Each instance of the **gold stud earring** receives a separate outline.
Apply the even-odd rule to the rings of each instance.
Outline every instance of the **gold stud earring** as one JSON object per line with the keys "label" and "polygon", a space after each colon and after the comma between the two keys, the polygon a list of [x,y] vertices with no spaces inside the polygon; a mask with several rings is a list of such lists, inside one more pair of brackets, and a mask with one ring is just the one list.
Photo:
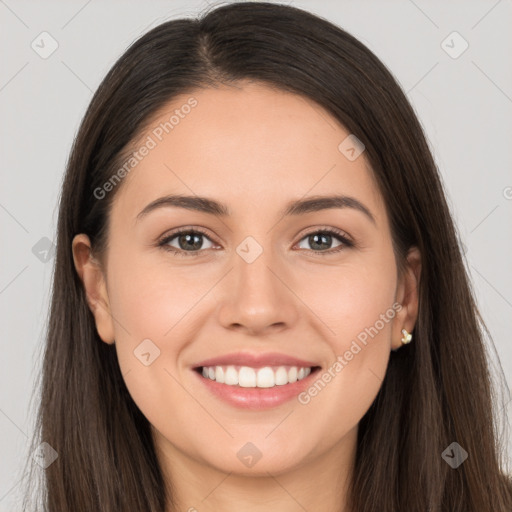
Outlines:
{"label": "gold stud earring", "polygon": [[409,334],[407,330],[406,329],[402,329],[401,331],[403,335],[401,341],[403,345],[410,343],[410,342],[412,338],[412,334]]}

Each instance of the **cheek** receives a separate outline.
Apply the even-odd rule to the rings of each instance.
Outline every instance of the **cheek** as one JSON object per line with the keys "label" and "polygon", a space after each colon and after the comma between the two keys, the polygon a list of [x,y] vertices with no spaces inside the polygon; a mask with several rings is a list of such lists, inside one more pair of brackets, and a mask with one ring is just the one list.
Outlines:
{"label": "cheek", "polygon": [[[191,268],[178,270],[162,264],[149,263],[147,257],[124,253],[122,257],[117,257],[113,254],[111,261],[115,262],[109,270],[109,297],[116,337],[116,348],[119,364],[129,393],[142,412],[156,425],[173,425],[170,409],[163,405],[173,401],[180,404],[180,410],[185,417],[197,415],[193,402],[178,382],[181,376],[176,364],[184,347],[192,337],[194,306],[211,286],[208,280],[200,280]],[[181,431],[178,427],[174,435],[178,436]]]}
{"label": "cheek", "polygon": [[140,256],[136,255],[123,257],[112,269],[109,280],[111,285],[109,295],[112,313],[118,324],[126,325],[126,331],[115,326],[121,337],[125,339],[128,330],[133,342],[140,338],[162,339],[185,317],[208,288],[208,279],[203,279],[190,267],[177,268],[165,265],[165,261],[161,259],[157,265],[149,258]]}
{"label": "cheek", "polygon": [[[303,296],[308,297],[308,304],[326,326],[323,330],[331,352],[331,358],[326,369],[318,377],[316,384],[306,391],[301,403],[305,405],[310,403],[317,410],[325,411],[328,416],[330,411],[334,416],[327,421],[335,421],[341,428],[349,428],[355,419],[359,420],[370,406],[382,385],[390,355],[392,326],[400,306],[395,303],[396,275],[394,256],[382,257],[386,253],[381,252],[379,257],[375,252],[375,257],[331,271],[324,287],[310,285]],[[341,408],[343,420],[339,417]],[[331,404],[338,404],[334,409]]]}
{"label": "cheek", "polygon": [[384,339],[389,338],[392,320],[396,315],[396,311],[393,307],[396,288],[396,275],[394,259],[378,257],[376,253],[374,258],[366,258],[337,268],[331,267],[326,271],[305,281],[307,284],[301,288],[301,296],[306,304],[320,319],[330,334],[330,344],[336,354],[341,354],[350,348],[352,340],[359,340],[362,344],[369,339]]}

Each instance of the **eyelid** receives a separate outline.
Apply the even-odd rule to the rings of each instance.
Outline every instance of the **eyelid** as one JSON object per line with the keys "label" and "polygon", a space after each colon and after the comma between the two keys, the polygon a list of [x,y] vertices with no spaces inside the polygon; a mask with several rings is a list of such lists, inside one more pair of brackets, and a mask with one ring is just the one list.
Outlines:
{"label": "eyelid", "polygon": [[349,234],[345,231],[336,227],[327,225],[314,225],[303,229],[297,236],[300,237],[299,241],[306,236],[314,234],[318,232],[329,232],[335,234],[340,237],[345,238],[349,242],[355,245],[355,242]]}

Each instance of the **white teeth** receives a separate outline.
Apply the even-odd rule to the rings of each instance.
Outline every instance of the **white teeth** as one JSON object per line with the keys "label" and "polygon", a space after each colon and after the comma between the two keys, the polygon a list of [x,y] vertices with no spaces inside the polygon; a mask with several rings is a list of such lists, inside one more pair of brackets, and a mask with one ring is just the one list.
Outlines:
{"label": "white teeth", "polygon": [[256,387],[256,373],[254,369],[249,367],[241,367],[239,371],[239,386],[244,387]]}
{"label": "white teeth", "polygon": [[257,375],[257,387],[264,388],[275,387],[275,376],[274,372],[271,367],[265,367],[258,370]]}
{"label": "white teeth", "polygon": [[218,366],[216,367],[215,368],[215,380],[220,383],[224,383],[225,381],[224,371],[222,367]]}
{"label": "white teeth", "polygon": [[228,385],[238,385],[239,379],[239,375],[236,369],[232,366],[228,366],[225,373],[225,381],[224,383]]}
{"label": "white teeth", "polygon": [[285,367],[279,367],[275,373],[275,384],[278,385],[284,385],[288,383],[288,373]]}
{"label": "white teeth", "polygon": [[269,388],[293,383],[306,377],[311,373],[311,368],[298,367],[294,366],[287,367],[283,366],[277,367],[273,367],[253,368],[245,366],[237,367],[232,365],[225,367],[221,366],[207,367],[202,368],[202,376],[217,382],[233,386],[239,385],[240,387],[253,388]]}

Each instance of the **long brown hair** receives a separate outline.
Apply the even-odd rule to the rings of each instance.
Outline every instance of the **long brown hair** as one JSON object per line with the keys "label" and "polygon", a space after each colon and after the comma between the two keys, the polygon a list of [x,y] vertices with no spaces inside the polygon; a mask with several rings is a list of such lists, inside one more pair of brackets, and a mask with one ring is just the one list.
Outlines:
{"label": "long brown hair", "polygon": [[[498,443],[495,389],[485,345],[486,327],[477,309],[460,245],[433,157],[411,105],[390,72],[372,52],[350,34],[320,17],[287,5],[251,2],[225,5],[206,12],[197,19],[181,19],[165,22],[138,39],[117,61],[94,94],[74,142],[63,183],[58,222],[57,247],[50,314],[43,365],[40,404],[34,445],[46,441],[58,454],[57,460],[45,469],[40,495],[43,509],[49,512],[163,512],[173,509],[173,493],[166,493],[148,422],[129,395],[119,368],[114,346],[101,342],[80,280],[74,268],[71,247],[74,235],[86,232],[97,255],[106,249],[109,210],[119,186],[99,201],[94,192],[114,175],[152,115],[178,94],[244,79],[258,81],[314,100],[364,143],[366,157],[386,203],[399,270],[409,247],[416,245],[422,254],[422,272],[419,289],[419,314],[414,332],[414,342],[391,354],[387,373],[375,401],[360,422],[355,470],[350,496],[350,509],[359,512],[510,512],[512,508],[512,484],[503,469],[505,448]],[[455,441],[470,455],[454,470],[441,455]]]}

